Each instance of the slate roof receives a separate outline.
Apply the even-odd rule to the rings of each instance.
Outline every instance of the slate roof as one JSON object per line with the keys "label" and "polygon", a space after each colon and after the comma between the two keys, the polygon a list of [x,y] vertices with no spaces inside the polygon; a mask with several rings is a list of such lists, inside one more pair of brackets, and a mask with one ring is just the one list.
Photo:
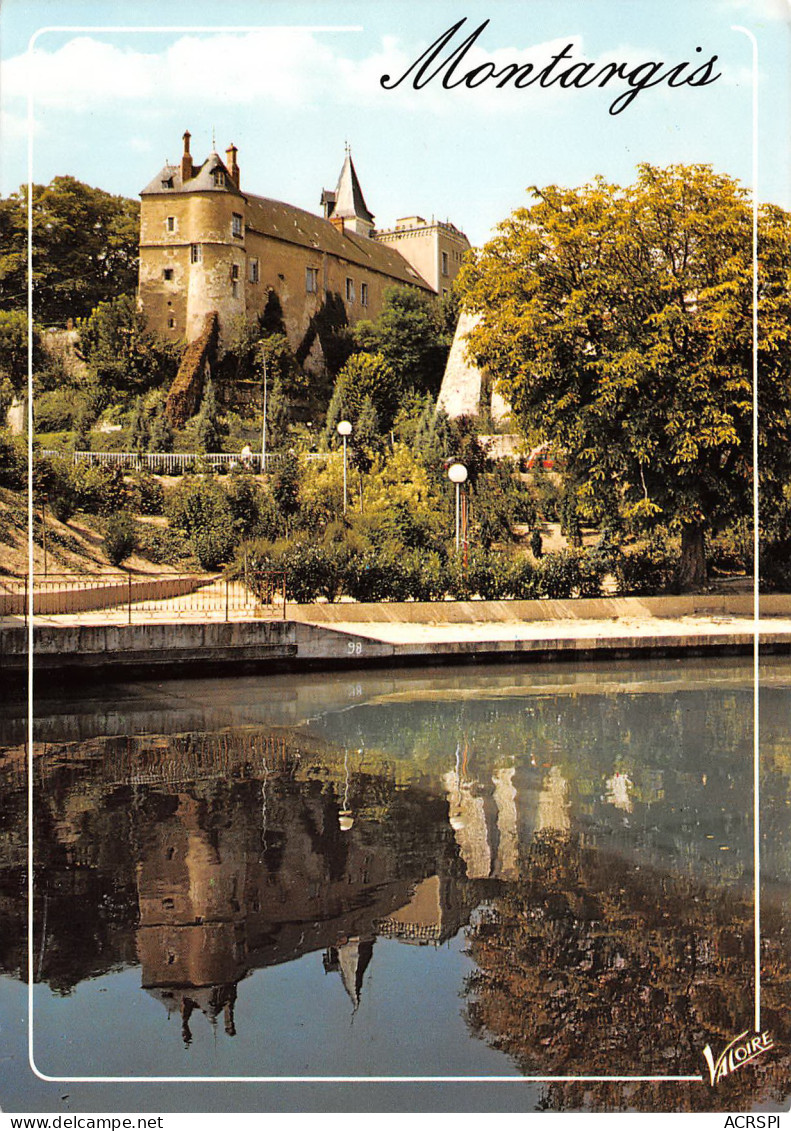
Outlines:
{"label": "slate roof", "polygon": [[[396,281],[418,286],[433,293],[433,289],[413,267],[393,248],[372,238],[356,234],[348,229],[341,232],[329,221],[294,205],[242,192],[236,186],[218,154],[212,153],[190,180],[182,184],[180,165],[166,164],[158,175],[142,190],[141,195],[199,192],[231,192],[246,201],[245,227],[252,231],[299,246],[330,254],[356,265],[390,276]],[[338,184],[339,199],[333,214],[345,218],[355,215],[372,220],[372,214],[367,210],[351,159],[348,153]],[[218,167],[225,171],[225,186],[215,186],[213,173]],[[361,209],[355,213],[338,210],[347,207]],[[346,204],[339,197],[343,190]],[[172,187],[164,186],[170,180]]]}
{"label": "slate roof", "polygon": [[347,229],[342,233],[329,221],[291,204],[247,194],[246,228],[302,247],[315,249],[319,253],[323,251],[360,266],[386,274],[398,281],[418,286],[433,293],[433,289],[422,277],[395,249],[372,238],[356,234]]}
{"label": "slate roof", "polygon": [[347,152],[335,192],[335,203],[332,214],[337,217],[346,218],[358,217],[373,223],[374,216],[367,208],[352,160],[350,152]]}
{"label": "slate roof", "polygon": [[[200,167],[194,167],[194,176],[186,182],[182,182],[180,165],[166,164],[158,175],[142,190],[141,195],[154,194],[168,194],[172,192],[230,192],[239,196],[243,195],[235,184],[226,166],[217,153],[213,152]],[[217,168],[224,172],[223,185],[215,184],[214,172]],[[169,187],[165,184],[169,181],[173,182]]]}

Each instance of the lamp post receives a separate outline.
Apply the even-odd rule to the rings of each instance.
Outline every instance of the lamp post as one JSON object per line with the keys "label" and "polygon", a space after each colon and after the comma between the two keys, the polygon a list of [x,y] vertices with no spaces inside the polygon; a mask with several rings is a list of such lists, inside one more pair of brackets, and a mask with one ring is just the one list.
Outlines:
{"label": "lamp post", "polygon": [[261,353],[263,364],[263,404],[262,427],[262,448],[261,475],[265,474],[266,468],[266,429],[267,407],[267,378],[266,355],[262,347]]}
{"label": "lamp post", "polygon": [[343,512],[345,516],[347,512],[347,437],[352,433],[352,426],[350,422],[346,420],[341,420],[336,427],[343,440],[343,471],[344,497]]}
{"label": "lamp post", "polygon": [[448,476],[451,482],[455,484],[456,491],[455,506],[455,541],[456,551],[458,554],[460,543],[460,486],[468,479],[468,473],[466,468],[463,464],[456,462],[451,465],[448,470]]}

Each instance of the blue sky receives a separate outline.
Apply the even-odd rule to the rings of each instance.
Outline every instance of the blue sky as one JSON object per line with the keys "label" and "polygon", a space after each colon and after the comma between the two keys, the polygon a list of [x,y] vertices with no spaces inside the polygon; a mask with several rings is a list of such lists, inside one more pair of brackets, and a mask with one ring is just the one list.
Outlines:
{"label": "blue sky", "polygon": [[[156,3],[106,0],[3,0],[0,9],[0,191],[5,196],[27,179],[27,86],[34,79],[33,177],[38,183],[66,173],[113,192],[135,196],[167,160],[178,160],[184,128],[190,128],[194,158],[201,160],[211,148],[213,129],[220,153],[232,141],[238,146],[243,188],[318,211],[321,188],[334,187],[348,139],[369,207],[382,227],[412,213],[452,220],[478,244],[514,208],[528,202],[525,190],[532,184],[580,185],[598,174],[621,184],[633,179],[636,164],[708,163],[749,183],[751,176],[751,45],[732,25],[748,26],[758,38],[760,75],[760,197],[791,208],[791,10],[788,0],[516,0],[404,2],[304,3],[299,0],[250,0],[223,4],[162,0]],[[488,83],[475,90],[443,90],[436,81],[421,89],[382,90],[378,79],[384,71],[395,75],[462,16],[468,19],[454,45],[488,19],[469,61],[548,62],[552,54],[571,43],[573,61],[699,63],[716,53],[721,79],[700,88],[658,86],[641,92],[624,112],[613,117],[607,107],[624,88],[498,90]],[[217,31],[94,30],[110,28],[217,27]],[[87,30],[39,31],[57,25]]]}

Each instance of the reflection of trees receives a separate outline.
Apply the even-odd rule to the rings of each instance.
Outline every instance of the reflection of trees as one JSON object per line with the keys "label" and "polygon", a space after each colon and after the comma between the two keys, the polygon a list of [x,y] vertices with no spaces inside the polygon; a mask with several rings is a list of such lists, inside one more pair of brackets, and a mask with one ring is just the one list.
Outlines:
{"label": "reflection of trees", "polygon": [[[584,845],[576,837],[553,833],[538,834],[523,867],[524,881],[506,887],[467,931],[469,951],[478,968],[467,982],[467,1018],[472,1029],[493,1046],[510,1054],[527,1075],[706,1075],[701,1049],[709,1042],[717,1052],[753,1022],[752,948],[753,906],[723,892],[709,891],[686,879],[659,874]],[[629,1104],[649,1110],[661,1106],[665,1094],[672,1109],[703,1110],[786,1098],[789,1065],[773,1053],[712,1089],[707,1085],[628,1085],[554,1084],[545,1089],[544,1106],[549,1110],[623,1106],[627,1087]],[[762,1023],[782,1049],[791,1037],[791,975],[779,916],[767,908],[764,918],[763,1000]]]}

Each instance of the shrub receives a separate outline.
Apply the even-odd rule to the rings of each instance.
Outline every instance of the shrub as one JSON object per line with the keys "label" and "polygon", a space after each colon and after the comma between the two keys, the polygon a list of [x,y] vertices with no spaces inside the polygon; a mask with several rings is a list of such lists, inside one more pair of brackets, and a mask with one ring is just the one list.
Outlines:
{"label": "shrub", "polygon": [[64,522],[73,514],[77,507],[77,493],[73,483],[71,466],[63,457],[46,457],[36,453],[34,459],[33,476],[34,498],[37,505],[48,505],[57,519]]}
{"label": "shrub", "polygon": [[74,428],[86,415],[90,407],[88,400],[84,394],[72,388],[57,388],[40,394],[35,398],[34,407],[35,432],[47,432],[69,430]]}
{"label": "shrub", "polygon": [[664,551],[656,547],[648,547],[644,549],[622,554],[615,560],[614,569],[618,592],[623,595],[648,595],[666,592],[672,590],[676,561]]}
{"label": "shrub", "polygon": [[509,567],[509,560],[502,554],[476,549],[468,553],[466,567],[462,555],[455,557],[450,564],[448,569],[449,591],[452,596],[462,600],[477,596],[485,600],[499,600],[510,596],[511,589]]}
{"label": "shrub", "polygon": [[536,566],[523,556],[511,558],[509,570],[509,580],[510,596],[515,599],[524,600],[537,599],[540,595],[540,585]]}
{"label": "shrub", "polygon": [[185,480],[167,500],[166,509],[173,526],[186,536],[202,568],[213,569],[228,560],[236,541],[232,511],[227,495],[215,479],[200,479]]}
{"label": "shrub", "polygon": [[405,599],[412,599],[416,601],[428,601],[441,600],[447,591],[449,581],[447,565],[441,555],[435,551],[422,552],[412,549],[401,556],[400,561]]}
{"label": "shrub", "polygon": [[27,473],[27,460],[26,445],[24,439],[20,437],[15,437],[6,429],[0,429],[0,486],[15,490],[22,490],[26,487]]}
{"label": "shrub", "polygon": [[760,585],[761,591],[791,592],[791,539],[784,539],[769,543],[763,547],[760,556]]}
{"label": "shrub", "polygon": [[137,529],[138,548],[141,555],[154,563],[174,565],[192,557],[193,553],[190,543],[184,534],[179,530],[168,528],[164,529],[146,524],[140,523]]}
{"label": "shrub", "polygon": [[737,527],[730,527],[707,539],[707,563],[709,567],[722,572],[743,571],[747,569],[752,569],[752,547],[750,536],[746,530],[741,530]]}
{"label": "shrub", "polygon": [[81,510],[89,514],[112,515],[128,506],[130,501],[130,494],[125,483],[123,473],[120,468],[79,463],[70,469],[70,479],[73,487],[75,499],[75,510]]}
{"label": "shrub", "polygon": [[311,541],[303,536],[273,543],[265,539],[245,545],[248,576],[255,578],[256,571],[283,571],[286,575],[287,595],[289,599],[299,602],[310,602],[322,597],[330,601],[334,600],[341,592],[345,570],[345,552],[340,548]]}
{"label": "shrub", "polygon": [[105,553],[112,564],[118,566],[137,549],[137,537],[134,521],[128,513],[122,512],[110,517],[106,523],[103,542]]}
{"label": "shrub", "polygon": [[578,577],[577,594],[580,597],[601,597],[603,579],[607,570],[606,559],[595,553],[584,552],[577,554]]}
{"label": "shrub", "polygon": [[152,475],[140,471],[134,478],[132,485],[132,501],[136,511],[140,514],[149,516],[162,514],[164,505],[164,490],[161,483]]}
{"label": "shrub", "polygon": [[350,559],[345,569],[344,586],[347,595],[364,602],[370,602],[407,599],[409,589],[399,559],[382,553],[372,548]]}
{"label": "shrub", "polygon": [[560,551],[544,555],[536,568],[537,585],[541,596],[553,599],[563,599],[571,597],[580,584],[580,569],[578,556],[568,551]]}

